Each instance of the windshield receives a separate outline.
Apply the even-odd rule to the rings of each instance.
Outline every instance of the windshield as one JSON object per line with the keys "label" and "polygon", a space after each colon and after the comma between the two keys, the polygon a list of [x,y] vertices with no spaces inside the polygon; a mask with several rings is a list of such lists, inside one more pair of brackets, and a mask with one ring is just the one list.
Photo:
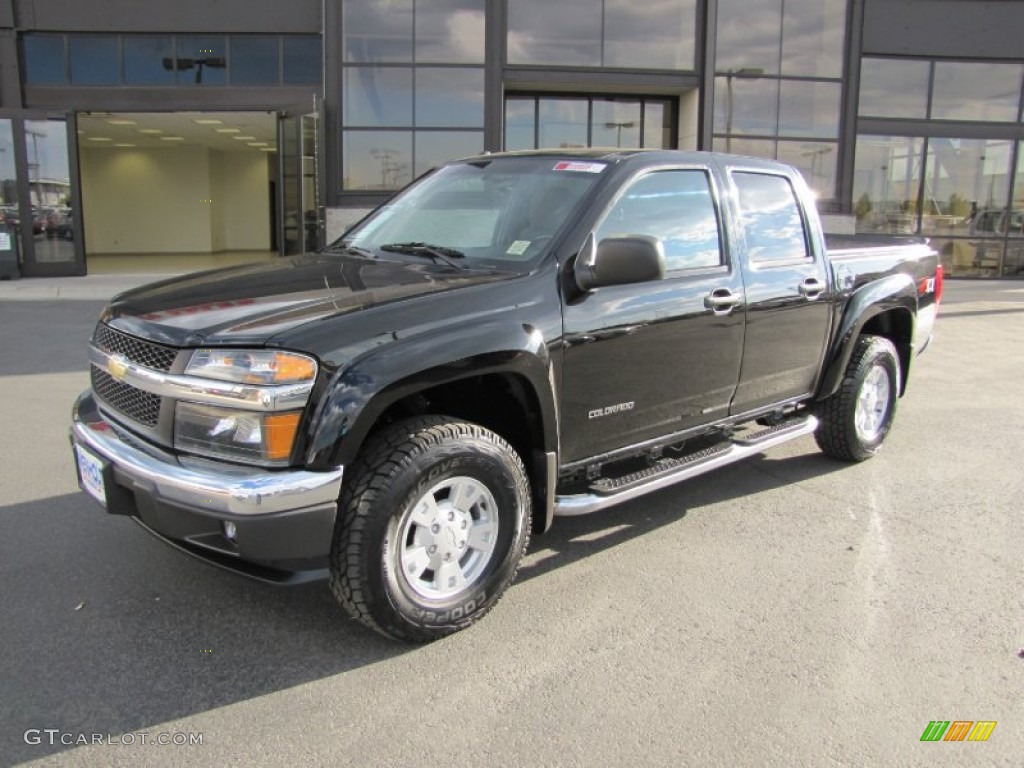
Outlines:
{"label": "windshield", "polygon": [[407,253],[414,247],[441,250],[469,265],[521,270],[539,257],[607,167],[607,163],[532,156],[487,159],[444,166],[408,188],[343,237],[336,245],[371,251],[376,254]]}

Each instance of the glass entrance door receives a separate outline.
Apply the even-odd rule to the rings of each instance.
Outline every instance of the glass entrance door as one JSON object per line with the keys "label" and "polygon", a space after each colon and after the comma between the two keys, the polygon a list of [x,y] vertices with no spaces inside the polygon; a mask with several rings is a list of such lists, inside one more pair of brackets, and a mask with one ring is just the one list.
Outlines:
{"label": "glass entrance door", "polygon": [[320,186],[320,121],[316,112],[304,115],[280,117],[278,134],[281,226],[279,247],[282,255],[292,255],[314,251],[323,245],[324,229],[324,218]]}
{"label": "glass entrance door", "polygon": [[74,141],[69,143],[69,123],[68,119],[25,116],[0,117],[0,236],[0,246],[10,246],[4,252],[16,252],[20,273],[29,276],[68,276],[85,274],[84,249],[81,242],[80,227],[76,227],[77,179]]}

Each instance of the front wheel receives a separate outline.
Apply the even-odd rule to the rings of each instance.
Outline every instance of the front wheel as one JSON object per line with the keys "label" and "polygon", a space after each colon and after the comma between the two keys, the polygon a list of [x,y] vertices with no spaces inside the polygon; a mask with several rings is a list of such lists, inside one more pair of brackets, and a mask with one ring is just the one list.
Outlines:
{"label": "front wheel", "polygon": [[343,490],[331,553],[331,589],[350,615],[384,635],[404,641],[425,642],[450,634],[475,622],[495,604],[513,580],[529,539],[531,503],[526,473],[518,454],[500,436],[478,425],[442,417],[420,417],[389,426],[373,437]]}
{"label": "front wheel", "polygon": [[820,421],[815,437],[818,445],[827,456],[848,461],[862,461],[872,456],[879,450],[889,431],[895,415],[898,394],[900,387],[900,368],[896,349],[890,341],[883,337],[867,335],[858,339],[839,389],[819,406],[818,415]]}

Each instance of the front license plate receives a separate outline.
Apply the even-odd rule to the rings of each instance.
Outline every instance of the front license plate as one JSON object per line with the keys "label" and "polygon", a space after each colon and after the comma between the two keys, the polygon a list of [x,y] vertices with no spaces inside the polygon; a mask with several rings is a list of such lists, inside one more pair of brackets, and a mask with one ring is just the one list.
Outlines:
{"label": "front license plate", "polygon": [[75,446],[80,484],[83,489],[103,506],[107,505],[105,484],[103,475],[104,471],[104,464],[101,460],[79,445]]}

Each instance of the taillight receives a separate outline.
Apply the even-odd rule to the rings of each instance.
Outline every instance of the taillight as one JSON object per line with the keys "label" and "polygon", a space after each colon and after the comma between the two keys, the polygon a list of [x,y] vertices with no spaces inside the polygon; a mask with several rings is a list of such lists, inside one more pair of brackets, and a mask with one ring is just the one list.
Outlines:
{"label": "taillight", "polygon": [[940,301],[943,287],[943,265],[937,265],[935,276],[931,278],[924,278],[920,280],[917,287],[919,296],[924,296],[930,294],[934,294],[934,300],[936,304]]}

